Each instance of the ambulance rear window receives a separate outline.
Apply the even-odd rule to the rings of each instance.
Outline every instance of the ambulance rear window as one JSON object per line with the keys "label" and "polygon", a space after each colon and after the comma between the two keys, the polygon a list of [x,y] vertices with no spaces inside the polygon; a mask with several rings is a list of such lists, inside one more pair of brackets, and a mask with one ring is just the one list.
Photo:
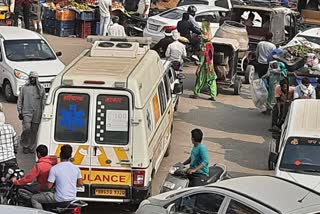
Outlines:
{"label": "ambulance rear window", "polygon": [[100,95],[97,97],[96,116],[95,139],[96,143],[100,144],[123,145],[128,144],[129,136],[129,99],[127,96],[119,95]]}
{"label": "ambulance rear window", "polygon": [[60,93],[58,97],[57,109],[56,118],[55,129],[55,133],[54,137],[57,142],[79,143],[83,143],[87,142],[88,136],[88,126],[89,104],[89,94],[71,93]]}

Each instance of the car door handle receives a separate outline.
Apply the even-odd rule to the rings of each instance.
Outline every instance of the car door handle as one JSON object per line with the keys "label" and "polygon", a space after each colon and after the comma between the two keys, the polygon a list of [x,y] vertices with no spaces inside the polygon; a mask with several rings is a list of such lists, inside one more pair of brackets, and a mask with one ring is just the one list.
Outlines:
{"label": "car door handle", "polygon": [[131,165],[131,162],[128,160],[119,160],[121,161],[116,164],[128,165]]}

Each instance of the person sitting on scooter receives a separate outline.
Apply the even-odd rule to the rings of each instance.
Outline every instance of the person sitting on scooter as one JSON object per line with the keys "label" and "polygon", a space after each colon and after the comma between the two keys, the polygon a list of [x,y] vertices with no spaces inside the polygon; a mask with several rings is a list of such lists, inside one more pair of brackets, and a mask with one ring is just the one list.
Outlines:
{"label": "person sitting on scooter", "polygon": [[174,42],[170,44],[169,45],[167,49],[165,54],[166,58],[170,61],[175,61],[180,62],[180,65],[184,64],[183,63],[183,58],[187,56],[185,45],[183,44],[179,41],[180,33],[176,31],[174,31],[173,34],[172,39],[173,37]]}
{"label": "person sitting on scooter", "polygon": [[191,139],[194,146],[191,152],[191,156],[182,164],[185,165],[190,164],[190,167],[187,172],[190,182],[189,187],[198,186],[204,185],[207,180],[209,177],[209,160],[208,151],[205,145],[200,142],[202,142],[203,134],[201,130],[199,129],[193,129],[191,132]]}
{"label": "person sitting on scooter", "polygon": [[[47,182],[46,189],[49,192],[43,192],[36,194],[31,197],[31,202],[33,207],[39,209],[43,209],[42,204],[50,204],[65,202],[69,202],[75,200],[77,192],[77,187],[83,186],[83,182],[81,172],[77,166],[70,162],[70,159],[72,155],[72,147],[69,145],[64,145],[61,147],[60,158],[61,162],[51,168]],[[55,191],[54,193],[50,191],[54,185],[55,183]]]}
{"label": "person sitting on scooter", "polygon": [[159,53],[160,58],[164,58],[165,56],[165,54],[169,45],[170,44],[175,41],[174,40],[172,37],[172,31],[170,30],[166,30],[164,34],[165,34],[165,37],[163,38],[156,44],[155,45],[152,49],[153,50],[154,50]]}
{"label": "person sitting on scooter", "polygon": [[33,193],[42,191],[47,182],[50,170],[53,166],[57,164],[57,157],[55,156],[48,155],[48,150],[47,146],[43,145],[39,145],[36,149],[36,153],[38,160],[29,173],[25,175],[22,179],[18,180],[14,176],[11,180],[14,185],[21,186],[27,185],[29,183],[36,180],[36,181],[35,185],[31,185],[27,188],[29,191],[22,189],[20,193],[27,199],[30,199]]}

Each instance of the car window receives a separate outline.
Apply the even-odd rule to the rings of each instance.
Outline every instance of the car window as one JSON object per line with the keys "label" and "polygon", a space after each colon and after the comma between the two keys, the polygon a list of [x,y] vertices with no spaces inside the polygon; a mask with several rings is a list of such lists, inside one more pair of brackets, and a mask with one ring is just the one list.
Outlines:
{"label": "car window", "polygon": [[300,35],[296,37],[301,37],[305,39],[310,42],[320,45],[320,37],[316,37],[303,35]]}
{"label": "car window", "polygon": [[167,103],[165,92],[165,88],[163,82],[161,82],[158,87],[158,91],[160,102],[161,112],[161,116],[165,111]]}
{"label": "car window", "polygon": [[220,17],[218,12],[205,12],[207,13],[203,13],[196,16],[195,19],[197,22],[201,22],[206,20],[210,22],[211,23],[219,23]]}
{"label": "car window", "polygon": [[208,5],[209,3],[209,1],[207,0],[180,0],[177,6],[192,5],[197,4]]}
{"label": "car window", "polygon": [[176,212],[187,213],[207,214],[211,214],[218,213],[219,210],[222,203],[225,197],[214,193],[200,193],[202,194],[197,194],[189,196],[182,198],[182,199],[179,206],[176,206]]}
{"label": "car window", "polygon": [[165,86],[166,97],[169,104],[169,101],[171,97],[171,89],[170,85],[169,78],[166,74],[163,79]]}
{"label": "car window", "polygon": [[174,10],[170,10],[163,13],[158,16],[169,19],[178,20],[182,19],[182,17],[183,13],[187,12],[181,9],[172,9]]}
{"label": "car window", "polygon": [[88,138],[88,132],[89,110],[89,94],[71,93],[60,93],[58,97],[56,117],[54,138],[57,142],[80,143],[85,143]]}
{"label": "car window", "polygon": [[229,204],[227,209],[226,214],[259,214],[261,213],[257,211],[252,208],[248,207],[248,206],[241,203],[237,201],[233,200],[231,200]]}

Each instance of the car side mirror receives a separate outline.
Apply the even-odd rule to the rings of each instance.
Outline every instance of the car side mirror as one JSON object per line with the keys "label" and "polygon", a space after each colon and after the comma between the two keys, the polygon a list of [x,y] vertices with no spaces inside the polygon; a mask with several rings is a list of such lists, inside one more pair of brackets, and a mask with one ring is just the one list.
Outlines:
{"label": "car side mirror", "polygon": [[277,153],[271,152],[270,155],[270,160],[271,162],[276,164],[277,163],[279,154]]}
{"label": "car side mirror", "polygon": [[175,83],[174,85],[173,94],[176,94],[181,95],[183,91],[183,85],[179,83]]}
{"label": "car side mirror", "polygon": [[56,52],[56,56],[60,57],[61,55],[62,57],[62,52],[58,51],[60,52]]}
{"label": "car side mirror", "polygon": [[173,203],[169,205],[166,210],[167,210],[167,214],[174,214],[175,212],[175,204]]}

